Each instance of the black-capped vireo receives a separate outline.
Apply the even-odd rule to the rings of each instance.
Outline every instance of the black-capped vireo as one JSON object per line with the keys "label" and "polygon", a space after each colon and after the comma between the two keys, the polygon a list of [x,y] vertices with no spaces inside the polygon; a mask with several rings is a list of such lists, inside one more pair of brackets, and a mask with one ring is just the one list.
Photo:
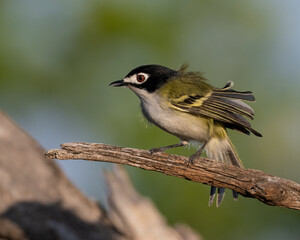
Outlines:
{"label": "black-capped vireo", "polygon": [[[121,80],[113,82],[109,85],[116,87],[125,86],[131,89],[141,100],[141,108],[144,115],[149,122],[153,123],[165,131],[178,137],[181,141],[177,144],[158,148],[154,148],[149,151],[153,152],[162,151],[168,149],[187,145],[192,140],[202,143],[202,147],[189,157],[190,164],[205,150],[209,158],[224,162],[242,168],[243,166],[232,143],[229,138],[226,128],[234,129],[247,134],[251,132],[255,135],[261,137],[262,135],[253,129],[245,117],[253,119],[254,110],[242,100],[252,101],[256,100],[250,91],[241,92],[231,89],[234,82],[228,82],[224,88],[216,88],[212,86],[197,72],[190,72],[186,71],[187,66],[185,64],[177,71],[168,68],[160,65],[145,65],[134,69]],[[224,198],[225,188],[218,188],[216,205],[219,206]],[[216,191],[216,187],[212,186],[208,205],[212,204]],[[234,190],[232,195],[236,201],[238,195]]]}

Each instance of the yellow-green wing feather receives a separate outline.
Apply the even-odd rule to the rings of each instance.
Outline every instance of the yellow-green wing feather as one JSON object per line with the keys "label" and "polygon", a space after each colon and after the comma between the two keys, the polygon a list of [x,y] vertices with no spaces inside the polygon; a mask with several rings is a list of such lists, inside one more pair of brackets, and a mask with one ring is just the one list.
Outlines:
{"label": "yellow-green wing feather", "polygon": [[186,73],[181,76],[171,80],[161,91],[170,102],[172,108],[190,114],[208,117],[224,123],[226,127],[238,130],[248,134],[251,132],[258,136],[263,136],[252,128],[250,124],[245,118],[246,117],[253,119],[254,112],[252,108],[242,101],[256,101],[251,91],[241,92],[231,89],[232,83],[228,83],[223,89],[216,89],[207,83],[205,79],[201,77],[198,73],[194,73]]}

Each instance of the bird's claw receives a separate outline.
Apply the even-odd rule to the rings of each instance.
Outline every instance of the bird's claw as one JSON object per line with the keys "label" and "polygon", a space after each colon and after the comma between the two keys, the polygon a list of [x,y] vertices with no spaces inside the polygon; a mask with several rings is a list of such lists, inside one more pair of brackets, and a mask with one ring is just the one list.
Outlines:
{"label": "bird's claw", "polygon": [[187,161],[187,166],[193,165],[195,160],[197,156],[193,155],[191,155]]}
{"label": "bird's claw", "polygon": [[152,156],[153,153],[161,152],[162,151],[161,148],[153,148],[149,150]]}

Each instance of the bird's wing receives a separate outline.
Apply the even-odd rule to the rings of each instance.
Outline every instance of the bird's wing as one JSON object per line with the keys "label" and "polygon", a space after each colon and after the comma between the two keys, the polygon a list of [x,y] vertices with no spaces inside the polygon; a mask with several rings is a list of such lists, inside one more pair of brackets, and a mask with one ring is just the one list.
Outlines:
{"label": "bird's wing", "polygon": [[194,115],[200,115],[212,118],[219,121],[224,123],[226,127],[238,130],[244,133],[248,134],[251,132],[257,136],[262,136],[260,133],[252,129],[250,123],[243,117],[247,117],[253,119],[254,112],[252,108],[242,101],[255,101],[254,97],[250,91],[242,92],[236,91],[230,88],[234,85],[230,82],[222,89],[213,89],[205,94],[204,96],[198,94],[182,95],[176,98],[172,98],[170,106],[180,111],[188,113]]}

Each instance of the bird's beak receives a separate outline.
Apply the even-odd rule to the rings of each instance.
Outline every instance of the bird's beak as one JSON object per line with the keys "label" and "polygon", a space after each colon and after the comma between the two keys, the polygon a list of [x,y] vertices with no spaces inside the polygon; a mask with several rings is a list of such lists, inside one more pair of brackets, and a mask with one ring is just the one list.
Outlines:
{"label": "bird's beak", "polygon": [[109,84],[109,86],[118,87],[123,86],[125,86],[129,83],[124,82],[124,80],[117,80],[119,81],[115,81]]}

